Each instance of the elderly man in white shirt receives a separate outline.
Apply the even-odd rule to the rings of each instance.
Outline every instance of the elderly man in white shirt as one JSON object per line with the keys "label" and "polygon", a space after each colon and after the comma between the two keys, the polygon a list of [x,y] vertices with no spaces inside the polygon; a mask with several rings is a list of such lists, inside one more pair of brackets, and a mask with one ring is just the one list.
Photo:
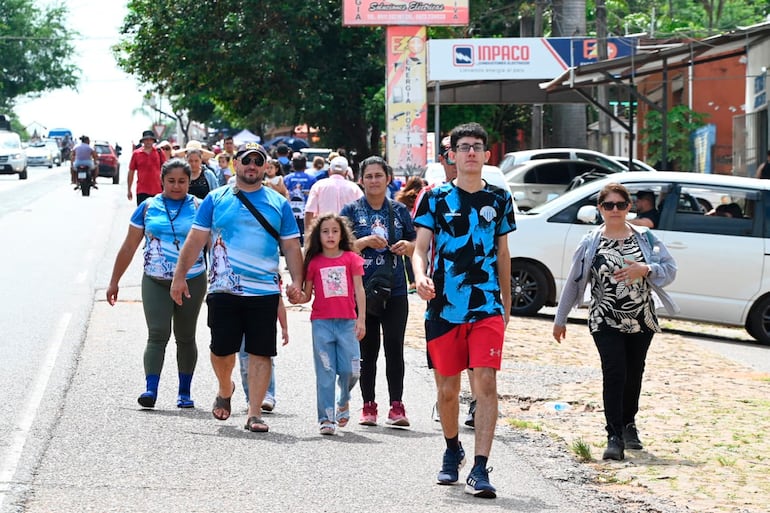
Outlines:
{"label": "elderly man in white shirt", "polygon": [[345,157],[339,156],[331,160],[329,168],[329,178],[319,180],[311,187],[305,209],[305,228],[308,233],[314,218],[326,212],[332,212],[339,213],[343,206],[358,199],[363,196],[363,192],[357,185],[346,178],[349,168],[348,162]]}

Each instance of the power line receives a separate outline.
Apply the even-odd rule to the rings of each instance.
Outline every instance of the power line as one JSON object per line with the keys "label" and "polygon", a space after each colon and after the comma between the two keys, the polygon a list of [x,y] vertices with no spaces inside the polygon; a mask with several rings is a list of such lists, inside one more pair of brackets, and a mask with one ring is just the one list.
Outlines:
{"label": "power line", "polygon": [[0,35],[0,40],[7,40],[11,41],[18,40],[23,41],[27,40],[36,41],[55,41],[59,40],[82,41],[109,40],[115,40],[114,36],[80,36],[76,35],[68,36],[41,37],[37,36],[10,36]]}

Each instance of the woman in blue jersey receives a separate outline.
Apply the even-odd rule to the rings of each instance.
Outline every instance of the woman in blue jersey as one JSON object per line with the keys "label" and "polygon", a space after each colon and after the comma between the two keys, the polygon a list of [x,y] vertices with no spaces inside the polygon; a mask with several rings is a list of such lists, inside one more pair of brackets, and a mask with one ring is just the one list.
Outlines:
{"label": "woman in blue jersey", "polygon": [[180,306],[174,303],[169,294],[171,282],[180,250],[191,227],[197,211],[198,200],[188,193],[192,168],[183,159],[171,159],[163,164],[161,171],[163,192],[142,202],[132,214],[127,235],[116,257],[110,282],[106,292],[107,301],[113,306],[117,300],[120,279],[128,267],[140,243],[144,240],[144,271],[142,279],[142,298],[148,331],[148,339],[144,354],[144,366],[146,378],[146,389],[137,400],[143,408],[154,408],[157,398],[159,378],[163,365],[166,346],[173,330],[177,345],[177,360],[179,379],[177,406],[181,408],[193,408],[194,404],[190,394],[191,382],[197,359],[197,349],[195,335],[198,316],[206,292],[207,282],[202,252],[186,276],[191,297]]}
{"label": "woman in blue jersey", "polygon": [[361,364],[360,383],[364,404],[359,424],[370,426],[377,425],[378,410],[375,400],[375,380],[382,333],[382,344],[385,356],[390,408],[385,423],[391,426],[405,427],[410,425],[402,399],[404,375],[404,363],[403,348],[408,309],[406,274],[404,267],[404,256],[411,256],[416,235],[409,212],[403,204],[387,198],[388,186],[393,176],[392,169],[381,157],[371,156],[360,163],[360,174],[365,196],[344,206],[340,214],[348,218],[356,238],[354,249],[364,257],[364,285],[369,282],[377,269],[389,266],[392,271],[391,292],[383,310],[378,313],[368,312],[366,316],[366,335],[361,341]]}

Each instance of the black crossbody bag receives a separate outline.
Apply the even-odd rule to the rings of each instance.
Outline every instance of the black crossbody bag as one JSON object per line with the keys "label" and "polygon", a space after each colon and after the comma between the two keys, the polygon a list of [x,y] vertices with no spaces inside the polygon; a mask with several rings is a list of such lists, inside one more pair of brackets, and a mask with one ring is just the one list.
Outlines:
{"label": "black crossbody bag", "polygon": [[[366,307],[367,313],[375,316],[381,316],[385,309],[390,298],[393,284],[393,278],[394,256],[388,249],[389,254],[386,264],[377,268],[365,283],[366,303]],[[395,240],[394,211],[391,200],[387,199],[389,208],[389,226],[388,245],[392,244]]]}
{"label": "black crossbody bag", "polygon": [[261,213],[254,206],[241,190],[236,187],[234,190],[234,194],[268,232],[280,243],[280,236],[277,230],[271,226]]}

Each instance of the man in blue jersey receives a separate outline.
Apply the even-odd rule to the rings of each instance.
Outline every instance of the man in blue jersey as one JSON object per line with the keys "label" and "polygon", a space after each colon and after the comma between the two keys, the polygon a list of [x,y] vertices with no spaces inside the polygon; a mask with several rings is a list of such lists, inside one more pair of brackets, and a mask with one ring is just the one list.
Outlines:
{"label": "man in blue jersey", "polygon": [[305,209],[310,190],[316,181],[315,178],[306,172],[307,158],[302,154],[298,152],[293,155],[291,162],[292,172],[284,177],[284,183],[289,192],[289,202],[300,231],[300,245],[304,245],[304,237],[305,229],[310,227],[305,227]]}
{"label": "man in blue jersey", "polygon": [[[511,305],[510,261],[506,235],[516,228],[510,192],[488,184],[481,178],[482,168],[489,157],[487,132],[477,123],[468,123],[454,128],[451,133],[449,157],[456,163],[458,174],[456,179],[431,189],[423,195],[415,213],[414,223],[417,229],[417,238],[412,259],[418,295],[428,301],[425,325],[429,365],[435,369],[439,411],[446,447],[437,480],[438,484],[455,484],[459,479],[459,471],[465,460],[465,452],[459,440],[459,396],[462,371],[471,367],[477,401],[475,421],[475,455],[473,467],[466,480],[465,492],[481,498],[496,498],[496,489],[489,481],[487,463],[498,415],[496,373],[500,369],[504,336]],[[430,242],[434,243],[433,275],[427,275]]]}
{"label": "man in blue jersey", "polygon": [[[284,253],[292,282],[287,288],[288,297],[297,299],[302,283],[302,257],[299,242],[299,231],[291,209],[285,197],[263,184],[268,154],[258,143],[240,145],[235,155],[236,186],[223,186],[209,193],[199,206],[195,221],[180,254],[171,288],[171,296],[180,306],[189,296],[185,276],[188,268],[205,245],[209,244],[208,324],[211,332],[211,361],[220,386],[212,411],[215,418],[222,420],[229,418],[231,411],[230,401],[235,388],[232,378],[236,357],[243,339],[249,358],[248,380],[250,389],[248,419],[244,429],[255,432],[267,432],[268,427],[260,416],[262,401],[271,378],[271,357],[276,355],[276,325],[278,305],[281,292],[279,284],[279,249]],[[259,215],[252,213],[250,205]]]}

